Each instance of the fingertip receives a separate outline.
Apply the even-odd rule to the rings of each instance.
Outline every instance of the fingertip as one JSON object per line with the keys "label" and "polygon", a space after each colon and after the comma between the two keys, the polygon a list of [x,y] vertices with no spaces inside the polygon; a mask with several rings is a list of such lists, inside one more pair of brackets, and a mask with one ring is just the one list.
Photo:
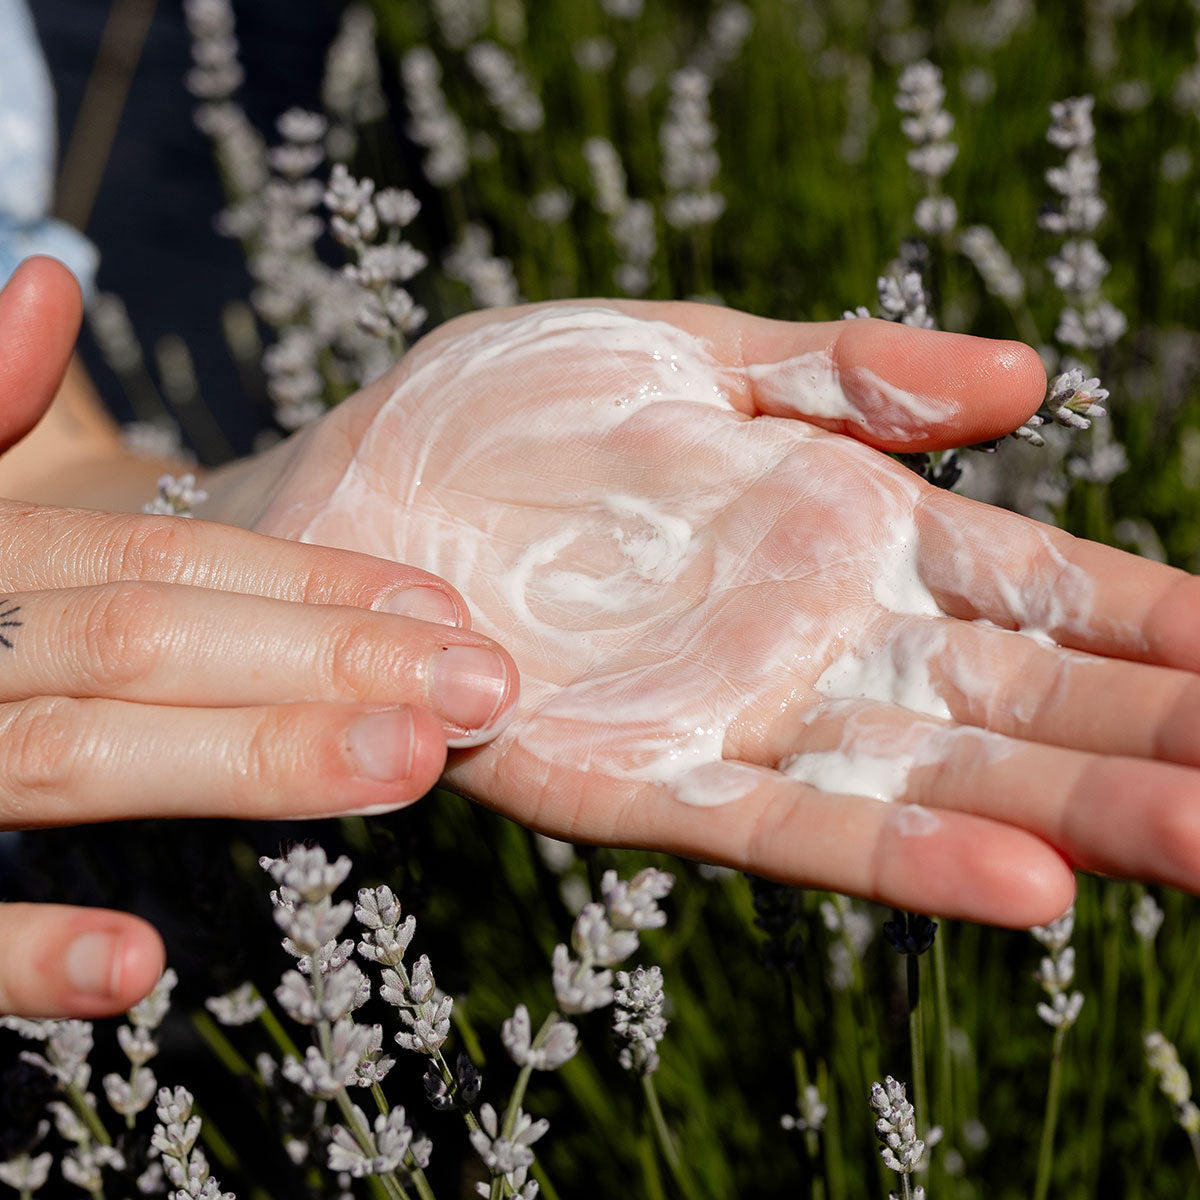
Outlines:
{"label": "fingertip", "polygon": [[1062,914],[1075,897],[1075,876],[1069,864],[1046,842],[1023,830],[967,814],[918,809],[925,819],[919,825],[909,819],[908,811],[917,806],[898,806],[891,822],[895,836],[884,843],[893,849],[883,875],[890,904],[916,911],[1013,928],[1027,928],[1049,922]]}
{"label": "fingertip", "polygon": [[165,947],[156,929],[146,921],[132,916],[125,920],[126,928],[120,939],[114,959],[114,1000],[120,1004],[118,1011],[123,1011],[149,994],[161,977],[166,967]]}
{"label": "fingertip", "polygon": [[945,449],[1002,437],[1023,423],[1039,407],[1045,395],[1046,377],[1040,358],[1032,348],[1020,342],[990,339],[952,332],[922,329],[880,320],[848,321],[837,339],[836,354],[847,395],[863,415],[865,430],[857,435],[885,450],[901,451]]}

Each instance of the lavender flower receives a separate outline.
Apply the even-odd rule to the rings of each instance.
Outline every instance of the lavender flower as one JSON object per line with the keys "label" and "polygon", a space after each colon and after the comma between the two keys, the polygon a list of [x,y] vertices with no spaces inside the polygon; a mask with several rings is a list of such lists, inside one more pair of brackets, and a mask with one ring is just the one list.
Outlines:
{"label": "lavender flower", "polygon": [[162,1156],[164,1168],[168,1177],[177,1190],[172,1200],[235,1200],[233,1193],[222,1192],[215,1178],[211,1176],[206,1157],[196,1146],[201,1126],[201,1118],[193,1113],[194,1098],[186,1088],[177,1087],[172,1091],[163,1087],[158,1093],[156,1110],[159,1119],[151,1139],[151,1144]]}
{"label": "lavender flower", "polygon": [[413,1168],[424,1169],[429,1163],[432,1147],[429,1139],[415,1136],[413,1129],[406,1121],[404,1108],[398,1107],[376,1117],[373,1130],[361,1109],[354,1105],[352,1109],[352,1124],[360,1130],[372,1129],[374,1145],[368,1149],[362,1143],[363,1139],[340,1124],[333,1127],[327,1162],[331,1171],[348,1173],[355,1178],[396,1172],[404,1182],[411,1176]]}
{"label": "lavender flower", "polygon": [[665,1000],[661,969],[657,966],[646,968],[639,966],[631,973],[620,971],[616,973],[616,984],[613,1032],[621,1046],[618,1057],[622,1068],[647,1076],[656,1071],[659,1063],[657,1047],[665,1035],[667,1022],[662,1013]]}
{"label": "lavender flower", "polygon": [[1134,902],[1131,912],[1131,923],[1136,934],[1144,943],[1149,944],[1153,942],[1162,924],[1164,917],[1163,911],[1149,892],[1143,892]]}
{"label": "lavender flower", "polygon": [[964,230],[959,237],[959,248],[975,267],[988,291],[1012,306],[1023,304],[1025,297],[1025,282],[1011,257],[988,226],[976,225]]}
{"label": "lavender flower", "polygon": [[194,517],[194,508],[208,498],[207,492],[197,486],[195,476],[190,472],[178,477],[166,473],[157,480],[158,493],[156,497],[142,506],[142,513],[156,515],[169,515],[183,517]]}
{"label": "lavender flower", "polygon": [[780,1118],[780,1126],[788,1131],[820,1133],[829,1107],[821,1101],[819,1089],[814,1085],[808,1083],[797,1098],[797,1115],[785,1114]]}
{"label": "lavender flower", "polygon": [[1030,932],[1049,952],[1042,959],[1034,976],[1048,995],[1050,1003],[1040,1002],[1037,1006],[1038,1017],[1060,1033],[1065,1033],[1077,1020],[1084,1001],[1082,991],[1068,992],[1073,981],[1075,960],[1073,948],[1069,944],[1074,925],[1074,905],[1063,916],[1046,926],[1033,927]]}
{"label": "lavender flower", "polygon": [[712,78],[702,70],[692,67],[675,72],[669,80],[670,92],[667,114],[660,131],[660,145],[663,153],[662,176],[668,194],[664,206],[664,216],[668,224],[680,229],[713,223],[724,212],[725,197],[711,188],[721,167],[716,148],[716,128],[711,119],[710,98]]}
{"label": "lavender flower", "polygon": [[245,982],[222,996],[209,997],[205,1001],[205,1005],[222,1026],[233,1027],[248,1024],[257,1019],[267,1007],[265,1001],[251,982]]}
{"label": "lavender flower", "polygon": [[928,194],[917,203],[913,220],[921,232],[933,236],[945,235],[953,229],[957,221],[957,211],[953,200],[941,192],[941,181],[957,157],[957,145],[949,139],[954,127],[954,118],[943,106],[945,93],[940,70],[926,59],[906,66],[899,79],[899,90],[895,98],[896,107],[908,115],[901,122],[902,131],[914,145],[906,157],[910,167],[924,182]]}
{"label": "lavender flower", "polygon": [[[548,1131],[549,1123],[543,1119],[535,1121],[518,1106],[510,1123],[507,1113],[503,1130],[496,1112],[490,1104],[486,1103],[480,1108],[479,1119],[480,1128],[473,1131],[470,1136],[472,1144],[489,1172],[495,1177],[503,1177],[513,1192],[524,1185],[526,1171],[533,1164],[534,1156],[530,1147]],[[485,1187],[481,1194],[486,1196],[490,1193]]]}
{"label": "lavender flower", "polygon": [[915,1114],[912,1104],[907,1100],[905,1085],[888,1076],[883,1083],[872,1083],[870,1103],[878,1118],[875,1125],[876,1136],[882,1144],[880,1153],[886,1167],[902,1175],[910,1175],[922,1166],[927,1144],[916,1135]]}
{"label": "lavender flower", "polygon": [[423,165],[426,177],[437,187],[446,187],[459,181],[468,173],[469,157],[466,133],[460,120],[452,111],[440,85],[441,69],[433,52],[425,46],[418,46],[406,52],[401,61],[401,74],[410,120],[405,130],[410,138],[428,152]]}
{"label": "lavender flower", "polygon": [[0,1183],[19,1192],[24,1196],[28,1196],[40,1189],[47,1181],[53,1158],[52,1154],[47,1151],[33,1157],[28,1154],[20,1154],[0,1164]]}
{"label": "lavender flower", "polygon": [[544,111],[530,81],[518,68],[511,54],[494,43],[485,41],[472,44],[466,52],[467,65],[484,90],[489,101],[497,111],[501,125],[510,130],[520,132],[531,132],[542,127],[545,117]]}
{"label": "lavender flower", "polygon": [[531,1023],[527,1008],[523,1004],[517,1006],[512,1016],[502,1024],[501,1039],[512,1060],[519,1066],[529,1066],[537,1070],[556,1070],[572,1058],[578,1050],[578,1035],[574,1024],[561,1020],[556,1021],[538,1039],[538,1045],[533,1044]]}
{"label": "lavender flower", "polygon": [[1185,1131],[1194,1139],[1200,1134],[1200,1109],[1192,1099],[1192,1088],[1189,1074],[1180,1062],[1176,1048],[1161,1032],[1153,1031],[1144,1035],[1144,1046],[1148,1065],[1157,1078],[1160,1091],[1172,1102],[1176,1120]]}

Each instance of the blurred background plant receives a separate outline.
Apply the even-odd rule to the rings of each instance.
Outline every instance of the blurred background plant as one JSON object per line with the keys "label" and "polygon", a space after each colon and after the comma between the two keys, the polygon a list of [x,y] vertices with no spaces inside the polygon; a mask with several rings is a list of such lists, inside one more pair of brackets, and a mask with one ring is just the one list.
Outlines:
{"label": "blurred background plant", "polygon": [[[1056,382],[1037,421],[990,451],[909,463],[939,483],[1194,570],[1200,568],[1200,235],[1200,5],[1172,0],[1099,0],[1036,8],[1030,0],[537,0],[377,0],[348,6],[328,55],[320,112],[294,111],[260,130],[241,107],[237,29],[227,0],[187,0],[197,122],[213,143],[228,202],[217,224],[244,248],[254,290],[222,317],[248,410],[273,413],[273,437],[308,422],[382,369],[426,328],[473,307],[585,295],[705,299],[780,318],[833,319],[846,310],[1035,344]],[[899,914],[654,856],[553,844],[440,791],[397,817],[290,828],[205,824],[126,827],[98,856],[65,831],[31,838],[19,888],[136,907],[164,926],[180,985],[158,1036],[171,1078],[192,1088],[212,1169],[241,1196],[346,1195],[357,1149],[342,1136],[341,1175],[320,1170],[320,1111],[295,1080],[249,1066],[290,1039],[271,1013],[227,1029],[201,1002],[245,983],[269,999],[278,976],[256,860],[291,835],[354,855],[356,884],[391,888],[404,913],[414,913],[453,1010],[451,1040],[432,1085],[411,1053],[388,1076],[396,1119],[388,1188],[412,1186],[413,1149],[428,1135],[436,1148],[421,1177],[439,1196],[520,1194],[673,1197],[856,1197],[900,1192],[936,1196],[1200,1196],[1189,1067],[1200,1061],[1193,899],[1085,878],[1073,921],[1029,936]],[[184,339],[161,339],[148,355],[113,297],[90,314],[96,338],[143,420],[128,434],[150,446],[184,435],[202,459],[224,453]],[[26,1195],[73,1191],[54,1174],[37,1190],[39,1154],[63,1144],[40,1122],[53,1073],[25,1060],[0,1090],[1,1180]],[[617,959],[609,947],[612,878],[651,866],[675,874],[670,926],[647,937],[655,967],[595,983]],[[92,1194],[114,1195],[146,1171],[144,1132],[115,1138],[124,1166],[93,1153]],[[415,974],[391,988],[405,1021],[379,1005],[386,1036],[444,1020]],[[543,1071],[537,1017],[572,1012],[582,1049]],[[551,1124],[479,1108],[475,1071]],[[91,1058],[130,1077],[119,1101],[148,1086],[103,1036]],[[578,959],[546,964],[573,921]],[[619,1046],[595,1012],[615,997]]]}

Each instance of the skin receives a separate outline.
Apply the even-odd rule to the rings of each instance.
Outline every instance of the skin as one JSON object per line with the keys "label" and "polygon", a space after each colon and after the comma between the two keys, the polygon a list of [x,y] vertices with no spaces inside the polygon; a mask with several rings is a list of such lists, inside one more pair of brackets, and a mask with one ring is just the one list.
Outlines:
{"label": "skin", "polygon": [[[704,404],[665,388],[625,416],[608,410],[614,380],[649,369],[611,329],[577,337],[566,360],[530,335],[528,310],[471,315],[433,332],[387,377],[269,454],[213,473],[206,513],[226,526],[32,509],[13,529],[40,531],[13,560],[45,630],[21,626],[27,697],[2,706],[58,714],[16,739],[41,770],[0,768],[0,821],[13,825],[145,815],[273,815],[394,804],[415,798],[418,770],[405,785],[367,783],[347,769],[345,720],[392,687],[418,717],[427,659],[389,655],[421,632],[377,613],[382,594],[415,579],[454,598],[464,638],[469,603],[478,646],[504,645],[522,674],[522,702],[491,743],[449,752],[446,779],[479,800],[550,835],[680,852],[810,886],[838,889],[912,909],[1018,925],[1052,919],[1070,902],[1075,866],[1198,889],[1196,710],[1200,646],[1195,579],[924,486],[878,450],[933,448],[997,437],[1037,408],[1045,383],[1034,352],[1016,345],[861,321],[813,325],[770,322],[702,305],[607,305],[639,329],[633,343],[678,341],[725,390]],[[922,665],[951,716],[937,719],[874,696],[826,696],[815,685],[844,653]],[[777,769],[795,756],[835,751],[911,759],[898,803],[822,791]],[[852,415],[805,418],[803,390],[769,387],[758,369],[819,351],[838,364]],[[301,613],[326,635],[348,618],[358,631],[379,621],[380,649],[337,658],[364,669],[326,670],[292,640]],[[912,613],[875,595],[879,561],[906,522],[916,531],[904,552],[934,610]],[[10,1011],[84,1012],[47,950],[26,993],[0,974]],[[149,963],[89,1011],[114,1011],[145,990],[157,965],[148,929],[112,913],[126,952]],[[80,694],[62,699],[64,629],[92,648]],[[126,588],[122,604],[72,611],[59,592],[114,586]],[[27,951],[12,913],[0,912],[0,965]],[[881,405],[874,378],[926,400],[906,416]],[[129,601],[136,620],[106,644],[104,616]],[[421,787],[439,771],[447,728],[430,728],[430,750]],[[674,552],[645,513],[688,522]],[[43,472],[40,483],[58,500],[71,496],[71,475]],[[158,650],[126,670],[124,654],[153,631]],[[680,798],[708,791],[737,797],[703,809]],[[56,912],[28,916],[53,948]],[[229,763],[252,767],[253,786],[243,788]],[[261,679],[244,664],[260,644]],[[233,654],[213,656],[213,639],[227,638]],[[540,565],[530,549],[559,545]],[[326,550],[273,537],[334,544]]]}
{"label": "skin", "polygon": [[[455,590],[428,573],[357,554],[300,545],[205,522],[52,506],[26,500],[32,478],[40,498],[136,509],[155,489],[149,473],[179,464],[146,464],[130,459],[85,393],[60,385],[80,319],[79,293],[67,271],[47,260],[30,260],[0,295],[0,331],[6,350],[0,369],[0,449],[22,443],[0,463],[0,505],[0,533],[6,549],[0,577],[7,645],[0,644],[0,829],[12,829],[139,816],[223,812],[269,818],[400,807],[426,793],[444,769],[447,744],[472,745],[504,723],[517,699],[518,675],[505,651],[471,628],[467,607]],[[94,1016],[123,1011],[151,988],[163,968],[163,943],[150,925],[128,914],[45,905],[0,905],[0,1011],[27,1016]],[[490,663],[503,673],[494,686],[480,671]],[[28,432],[58,391],[44,424]]]}
{"label": "skin", "polygon": [[[792,325],[698,305],[595,302],[577,307],[473,314],[434,331],[387,377],[264,460],[231,469],[213,482],[213,514],[260,530],[400,558],[445,575],[468,598],[478,626],[507,646],[522,672],[523,700],[515,721],[490,745],[450,756],[446,778],[457,788],[514,819],[560,838],[661,849],[914,910],[1017,926],[1050,921],[1069,904],[1075,868],[1200,888],[1199,583],[1187,575],[926,486],[879,449],[928,449],[988,439],[1020,424],[1040,403],[1046,379],[1030,348],[870,321]],[[906,761],[896,803],[882,803],[845,787],[831,794],[779,770],[798,756],[834,753]],[[910,711],[888,689],[829,696],[815,686],[843,654],[925,671],[948,716]],[[829,417],[829,404],[779,386],[775,365],[817,353],[836,364],[852,414]],[[904,556],[931,608],[915,612],[875,593],[880,561]],[[880,403],[878,381],[924,400],[906,409]],[[686,549],[671,557],[670,521],[687,523]],[[678,385],[662,369],[668,352],[680,354]]]}

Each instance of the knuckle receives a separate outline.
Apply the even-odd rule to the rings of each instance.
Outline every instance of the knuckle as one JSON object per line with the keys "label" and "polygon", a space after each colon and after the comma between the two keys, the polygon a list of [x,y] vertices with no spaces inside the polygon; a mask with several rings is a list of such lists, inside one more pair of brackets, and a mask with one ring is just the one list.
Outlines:
{"label": "knuckle", "polygon": [[0,743],[0,786],[19,806],[24,799],[42,796],[60,796],[67,791],[74,776],[81,740],[79,726],[80,702],[60,697],[37,697],[12,706]]}
{"label": "knuckle", "polygon": [[379,651],[379,639],[368,624],[360,620],[352,620],[343,624],[329,639],[322,657],[323,685],[333,687],[333,694],[343,698],[364,699],[371,695],[373,680],[377,684],[380,674]]}
{"label": "knuckle", "polygon": [[130,521],[121,529],[119,541],[114,553],[114,564],[121,579],[133,580],[146,579],[173,582],[190,578],[200,557],[197,535],[192,523],[176,517],[143,516]]}
{"label": "knuckle", "polygon": [[101,588],[83,622],[82,634],[77,643],[83,669],[91,680],[101,688],[116,689],[137,683],[153,673],[161,657],[165,629],[164,600],[160,589],[143,584],[119,583]]}

